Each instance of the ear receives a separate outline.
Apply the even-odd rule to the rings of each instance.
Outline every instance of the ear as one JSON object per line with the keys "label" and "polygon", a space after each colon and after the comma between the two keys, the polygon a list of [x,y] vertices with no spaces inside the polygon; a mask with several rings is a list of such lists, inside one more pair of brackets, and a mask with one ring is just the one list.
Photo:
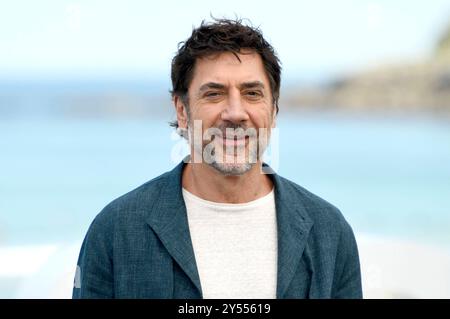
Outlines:
{"label": "ear", "polygon": [[178,125],[181,128],[187,128],[188,119],[187,116],[186,108],[184,104],[179,96],[175,96],[173,99],[174,106],[176,110]]}

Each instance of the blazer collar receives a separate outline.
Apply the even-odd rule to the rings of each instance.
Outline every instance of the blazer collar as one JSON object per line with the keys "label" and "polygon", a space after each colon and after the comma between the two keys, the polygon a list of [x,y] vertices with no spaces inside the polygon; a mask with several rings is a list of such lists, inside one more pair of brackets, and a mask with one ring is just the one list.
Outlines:
{"label": "blazer collar", "polygon": [[185,159],[171,171],[165,174],[164,182],[161,187],[159,195],[152,210],[148,214],[146,220],[147,222],[157,235],[169,253],[187,275],[198,290],[200,296],[202,296],[202,291],[198,272],[189,230],[186,208],[182,194],[182,185],[181,181],[184,164]]}
{"label": "blazer collar", "polygon": [[[151,212],[147,216],[146,221],[153,229],[167,250],[182,269],[187,275],[198,290],[200,296],[202,296],[202,291],[189,229],[186,208],[182,194],[182,173],[187,157],[176,166],[172,171],[168,172],[161,188],[160,193]],[[308,235],[313,223],[305,208],[299,200],[288,181],[279,176],[272,171],[270,175],[275,187],[275,200],[277,219],[278,244],[277,279],[277,298],[282,298],[294,276],[307,242]],[[266,164],[262,165],[266,172],[272,169]]]}
{"label": "blazer collar", "polygon": [[305,249],[309,234],[313,224],[312,220],[309,216],[306,209],[300,199],[297,190],[293,187],[292,183],[281,177],[275,173],[270,175],[274,184],[275,198],[275,203],[277,218],[278,257],[277,268],[277,297],[282,299],[299,266],[301,257]]}

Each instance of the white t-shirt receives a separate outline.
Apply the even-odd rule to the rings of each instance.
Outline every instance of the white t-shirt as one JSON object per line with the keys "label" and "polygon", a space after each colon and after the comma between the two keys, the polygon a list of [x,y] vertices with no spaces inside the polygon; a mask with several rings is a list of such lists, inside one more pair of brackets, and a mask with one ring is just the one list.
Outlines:
{"label": "white t-shirt", "polygon": [[218,203],[205,200],[189,192],[183,188],[183,196],[186,204],[189,227],[204,298],[231,298],[242,299],[247,298],[262,299],[276,298],[277,274],[277,228],[274,191],[256,200],[240,204]]}

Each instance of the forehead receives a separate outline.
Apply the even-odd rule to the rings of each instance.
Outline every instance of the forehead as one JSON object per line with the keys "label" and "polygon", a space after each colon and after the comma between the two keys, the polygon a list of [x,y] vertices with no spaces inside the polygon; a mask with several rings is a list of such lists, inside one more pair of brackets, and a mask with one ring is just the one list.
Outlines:
{"label": "forehead", "polygon": [[226,85],[235,85],[245,82],[254,82],[258,81],[263,83],[265,87],[269,86],[268,78],[264,68],[262,60],[259,54],[255,52],[246,52],[237,54],[240,60],[231,52],[224,52],[200,58],[196,61],[192,80],[190,85],[190,89],[196,90],[205,83],[210,82],[220,83]]}

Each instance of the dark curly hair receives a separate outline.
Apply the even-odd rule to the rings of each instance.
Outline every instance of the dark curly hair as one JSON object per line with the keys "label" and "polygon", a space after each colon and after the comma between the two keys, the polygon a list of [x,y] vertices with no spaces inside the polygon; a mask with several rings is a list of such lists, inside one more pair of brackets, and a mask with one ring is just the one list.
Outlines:
{"label": "dark curly hair", "polygon": [[[242,53],[242,49],[248,49],[259,54],[262,59],[263,65],[268,76],[270,84],[274,105],[278,114],[278,105],[281,77],[281,67],[280,62],[273,47],[264,39],[261,31],[257,28],[244,24],[242,19],[231,20],[229,19],[217,19],[213,18],[213,22],[208,23],[203,20],[199,27],[193,30],[191,35],[186,41],[179,43],[179,48],[177,53],[172,60],[171,71],[172,88],[171,93],[173,98],[176,96],[180,97],[184,104],[188,107],[188,88],[192,80],[194,67],[197,59],[217,53],[232,52],[240,62],[238,53]],[[169,124],[177,129],[178,126],[177,120]]]}

